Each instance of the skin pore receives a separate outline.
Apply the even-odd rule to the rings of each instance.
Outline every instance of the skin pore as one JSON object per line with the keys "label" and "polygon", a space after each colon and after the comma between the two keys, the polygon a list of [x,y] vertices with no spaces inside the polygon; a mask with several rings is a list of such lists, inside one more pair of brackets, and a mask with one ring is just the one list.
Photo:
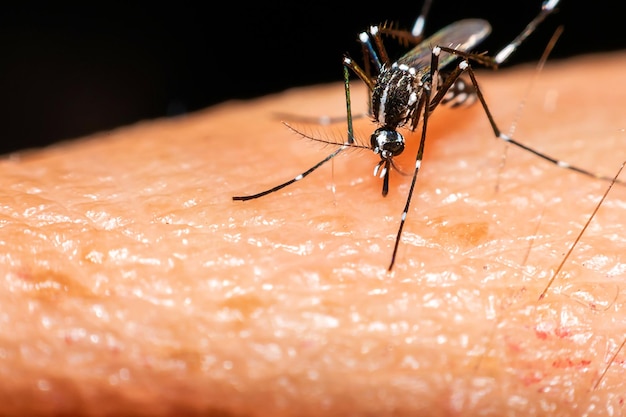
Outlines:
{"label": "skin pore", "polygon": [[[609,184],[552,165],[495,138],[480,105],[460,109],[438,108],[430,119],[425,154],[394,270],[386,271],[411,178],[393,173],[388,197],[381,197],[381,180],[371,175],[379,157],[368,151],[347,151],[302,181],[255,201],[232,201],[231,196],[257,193],[296,176],[336,148],[301,140],[272,116],[280,111],[310,116],[346,114],[342,84],[293,90],[247,102],[231,102],[180,118],[149,121],[43,149],[5,156],[0,163],[2,197],[0,251],[2,261],[0,361],[2,415],[108,415],[318,416],[323,415],[383,416],[520,415],[616,415],[624,412],[626,351],[617,350],[626,336],[624,276],[626,269],[626,233],[623,228],[626,187],[615,185],[542,302],[539,296]],[[515,119],[515,138],[552,156],[611,177],[626,158],[623,105],[626,100],[624,52],[549,62],[527,91],[536,71],[532,65],[477,74],[494,118],[505,133]],[[344,124],[329,126],[295,126],[312,136],[344,139]],[[395,162],[407,172],[413,167],[420,129],[414,134],[405,133],[409,147]],[[355,81],[352,104],[356,112],[366,110],[366,91]],[[358,138],[368,139],[374,125],[364,118],[355,123]],[[517,117],[520,101],[527,96],[523,112]]]}

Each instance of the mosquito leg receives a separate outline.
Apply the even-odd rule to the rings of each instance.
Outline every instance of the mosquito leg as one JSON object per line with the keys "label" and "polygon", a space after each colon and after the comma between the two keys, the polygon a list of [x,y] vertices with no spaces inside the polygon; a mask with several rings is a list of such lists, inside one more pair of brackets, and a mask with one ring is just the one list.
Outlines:
{"label": "mosquito leg", "polygon": [[354,137],[353,122],[352,113],[350,92],[350,88],[349,69],[359,68],[354,63],[354,67],[349,67],[346,63],[346,58],[344,58],[343,74],[344,76],[344,85],[346,105],[347,136],[346,143],[352,144],[355,142]]}
{"label": "mosquito leg", "polygon": [[560,0],[547,0],[543,2],[541,11],[525,28],[515,39],[503,48],[496,54],[493,60],[496,65],[499,65],[506,61],[510,56],[526,39],[526,38],[532,34],[543,20],[555,11]]}
{"label": "mosquito leg", "polygon": [[[405,224],[414,190],[418,173],[421,167],[426,139],[426,135],[429,115],[431,111],[429,104],[431,100],[431,82],[426,82],[422,87],[423,93],[417,104],[417,109],[414,114],[412,124],[412,129],[415,129],[420,118],[420,113],[422,116],[422,128],[420,142],[416,157],[415,165],[411,183],[406,202],[401,217],[388,270],[391,271],[394,265],[403,229]],[[430,78],[431,80],[439,78],[438,66],[439,64],[439,54],[434,52],[431,55]]]}
{"label": "mosquito leg", "polygon": [[[440,84],[435,95],[429,103],[429,111],[431,112],[435,110],[438,105],[447,103],[454,99],[454,97],[450,97],[450,92],[456,94],[455,89],[466,89],[467,84],[461,77],[467,65],[463,60],[454,70],[440,80]],[[432,55],[438,58],[441,53],[443,48],[437,46],[432,49]],[[477,94],[476,90],[472,85],[470,89],[475,101]],[[461,84],[463,82],[464,87],[454,87]]]}
{"label": "mosquito leg", "polygon": [[[364,64],[366,65],[365,72],[371,78],[371,73],[368,65],[371,60],[375,65],[378,73],[385,64],[389,63],[389,58],[385,48],[380,38],[379,30],[379,26],[371,26],[368,31],[361,32],[359,35],[359,40],[363,46]],[[372,44],[372,38],[374,44]]]}
{"label": "mosquito leg", "polygon": [[509,59],[509,58],[528,37],[535,31],[539,24],[545,20],[549,15],[556,11],[556,6],[560,0],[547,0],[542,4],[542,8],[539,13],[524,29],[516,38],[504,47],[494,56],[473,53],[461,51],[445,46],[440,46],[441,50],[480,64],[487,67],[496,68]]}
{"label": "mosquito leg", "polygon": [[[395,241],[392,255],[388,270],[391,271],[394,265],[403,229],[405,224],[414,190],[418,173],[420,169],[424,151],[424,143],[425,145],[429,113],[428,105],[420,104],[419,109],[423,109],[422,114],[422,129],[419,147],[417,152],[414,170],[412,179],[406,202],[401,217],[400,222]],[[422,98],[423,103],[427,103],[430,99],[430,88],[425,86]]]}
{"label": "mosquito leg", "polygon": [[380,33],[393,37],[407,44],[418,45],[424,40],[424,33],[425,25],[428,13],[432,4],[432,0],[424,0],[420,14],[416,20],[410,32],[405,30],[399,30],[388,27],[384,27],[380,28]]}
{"label": "mosquito leg", "polygon": [[[582,168],[571,165],[564,161],[556,159],[530,147],[501,132],[492,115],[484,98],[472,69],[467,61],[464,61],[460,64],[464,64],[464,70],[468,73],[476,92],[478,98],[481,103],[489,122],[496,137],[504,141],[529,152],[537,156],[562,168],[568,169],[590,177],[606,181],[613,181],[613,177],[597,174]],[[621,180],[616,182],[624,184]]]}
{"label": "mosquito leg", "polygon": [[[496,137],[519,148],[531,153],[538,157],[562,168],[571,170],[587,176],[605,181],[613,181],[613,177],[597,174],[582,168],[571,165],[564,161],[554,158],[528,146],[503,133],[497,125],[488,106],[480,88],[474,72],[467,60],[462,60],[456,69],[445,79],[443,84],[431,102],[429,111],[433,111],[436,106],[441,103],[447,91],[455,82],[462,73],[468,74],[475,91],[475,93],[481,104]],[[446,51],[444,52],[465,56],[469,55],[450,48],[438,47],[434,47],[432,52]],[[626,182],[618,180],[617,183],[622,184],[626,184]]]}
{"label": "mosquito leg", "polygon": [[[353,71],[368,87],[370,94],[374,87],[375,78],[372,78],[369,68],[369,58],[371,57],[378,63],[378,57],[372,46],[367,33],[364,32],[359,36],[364,49],[363,56],[364,54],[365,70],[356,64],[350,57],[346,56],[343,59],[344,71],[346,66]],[[326,125],[338,123],[345,120],[344,116],[336,117],[312,117],[295,115],[287,113],[275,113],[275,116],[281,119],[286,119],[292,122],[315,123],[322,125]],[[371,110],[367,113],[358,113],[353,116],[350,108],[349,113],[351,120],[364,118],[371,114]],[[346,96],[349,101],[349,86],[346,86]],[[371,104],[371,99],[367,102]],[[346,76],[344,73],[344,81]],[[349,102],[346,103],[350,107]],[[350,135],[348,139],[350,140]],[[380,62],[379,67],[380,70]]]}
{"label": "mosquito leg", "polygon": [[410,33],[416,38],[421,40],[423,37],[424,30],[426,19],[430,9],[433,0],[425,0],[423,4],[422,9],[420,14],[416,20]]}
{"label": "mosquito leg", "polygon": [[441,104],[450,106],[452,109],[460,106],[468,106],[474,104],[476,100],[476,92],[472,85],[459,76],[452,85],[448,89],[442,99]]}
{"label": "mosquito leg", "polygon": [[280,190],[296,182],[301,180],[307,176],[325,163],[329,161],[346,148],[346,146],[342,146],[329,155],[325,158],[306,171],[298,175],[292,179],[279,185],[272,188],[256,194],[244,196],[233,196],[232,199],[236,201],[245,201],[262,197],[266,195]]}
{"label": "mosquito leg", "polygon": [[[536,69],[523,97],[520,101],[519,105],[513,120],[508,130],[508,135],[514,138],[517,125],[521,117],[528,98],[535,84],[547,61],[549,56],[557,42],[563,31],[563,27],[561,24],[554,32],[536,66]],[[495,187],[496,192],[499,190],[502,173],[506,164],[508,146],[504,146],[500,163],[498,170],[498,175]]]}
{"label": "mosquito leg", "polygon": [[345,74],[345,69],[347,68],[354,72],[368,87],[371,92],[374,88],[376,82],[369,77],[368,77],[364,70],[355,62],[349,57],[345,56],[343,59],[344,71],[344,78],[350,76]]}
{"label": "mosquito leg", "polygon": [[[351,105],[350,92],[349,69],[359,68],[355,66],[354,68],[348,66],[348,64],[344,64],[344,84],[346,104],[347,120],[347,135],[346,142],[329,155],[307,170],[292,179],[267,190],[256,194],[244,196],[233,196],[232,199],[238,201],[245,201],[262,197],[266,195],[280,190],[296,182],[301,180],[313,172],[327,162],[331,160],[341,152],[347,148],[354,144],[354,136]],[[344,63],[347,59],[349,58],[344,58]]]}

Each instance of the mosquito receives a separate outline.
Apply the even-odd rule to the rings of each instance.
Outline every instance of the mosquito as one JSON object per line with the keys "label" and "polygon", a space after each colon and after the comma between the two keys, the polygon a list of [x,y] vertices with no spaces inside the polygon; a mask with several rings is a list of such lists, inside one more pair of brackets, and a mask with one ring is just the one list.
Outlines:
{"label": "mosquito", "polygon": [[[424,151],[429,117],[440,104],[449,105],[454,107],[479,101],[497,138],[514,145],[560,167],[572,170],[591,177],[610,181],[611,179],[574,166],[533,149],[503,133],[497,125],[481,92],[471,63],[495,69],[505,62],[548,16],[554,12],[560,0],[545,0],[538,14],[526,26],[520,34],[493,56],[470,52],[491,33],[491,26],[487,21],[480,19],[466,19],[450,24],[429,37],[424,38],[424,26],[432,0],[426,0],[419,15],[410,31],[396,29],[388,25],[376,25],[359,34],[358,38],[363,48],[364,60],[363,68],[347,55],[343,56],[343,73],[346,107],[347,137],[344,143],[327,142],[301,133],[286,125],[308,139],[337,145],[337,149],[316,164],[286,182],[256,194],[231,197],[235,200],[245,201],[262,197],[280,190],[304,178],[348,148],[366,148],[379,155],[380,160],[374,168],[374,175],[382,179],[382,195],[387,196],[389,189],[389,176],[392,169],[401,172],[393,160],[405,150],[405,138],[397,129],[403,128],[413,132],[421,125],[421,135],[409,190],[401,217],[388,270],[391,271],[395,263],[403,229],[405,225]],[[369,147],[355,141],[350,93],[350,75],[351,71],[368,86],[369,94],[369,115],[377,127],[371,135]],[[382,35],[389,36],[405,43],[415,45],[410,51],[394,62],[390,60],[382,40]],[[457,65],[445,74],[440,72],[458,61]],[[372,64],[376,74],[371,74]],[[469,83],[464,76],[469,76]]]}

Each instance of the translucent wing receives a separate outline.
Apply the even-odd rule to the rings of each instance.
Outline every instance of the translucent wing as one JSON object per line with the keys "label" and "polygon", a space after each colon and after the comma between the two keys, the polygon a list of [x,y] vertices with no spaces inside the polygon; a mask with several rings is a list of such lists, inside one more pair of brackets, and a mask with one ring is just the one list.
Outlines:
{"label": "translucent wing", "polygon": [[[480,19],[466,19],[458,21],[447,26],[425,39],[418,45],[398,60],[398,64],[403,64],[415,68],[419,71],[425,71],[429,68],[432,48],[436,46],[441,46],[456,49],[461,51],[468,52],[476,46],[490,34],[491,30],[491,26],[487,21]],[[439,66],[441,69],[455,60],[455,56],[445,53],[441,53],[439,60]]]}

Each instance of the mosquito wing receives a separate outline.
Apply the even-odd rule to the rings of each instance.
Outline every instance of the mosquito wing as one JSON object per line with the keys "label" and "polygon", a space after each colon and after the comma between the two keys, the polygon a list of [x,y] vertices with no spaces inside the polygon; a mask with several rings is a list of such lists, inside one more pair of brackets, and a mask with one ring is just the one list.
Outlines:
{"label": "mosquito wing", "polygon": [[[480,19],[466,19],[450,24],[424,40],[397,61],[398,64],[403,64],[415,68],[420,71],[425,71],[429,68],[432,50],[433,47],[438,46],[447,47],[461,51],[468,52],[476,46],[490,34],[491,30],[491,26],[487,21]],[[446,53],[442,53],[439,58],[439,67],[442,68],[448,65],[456,59],[453,55]]]}

